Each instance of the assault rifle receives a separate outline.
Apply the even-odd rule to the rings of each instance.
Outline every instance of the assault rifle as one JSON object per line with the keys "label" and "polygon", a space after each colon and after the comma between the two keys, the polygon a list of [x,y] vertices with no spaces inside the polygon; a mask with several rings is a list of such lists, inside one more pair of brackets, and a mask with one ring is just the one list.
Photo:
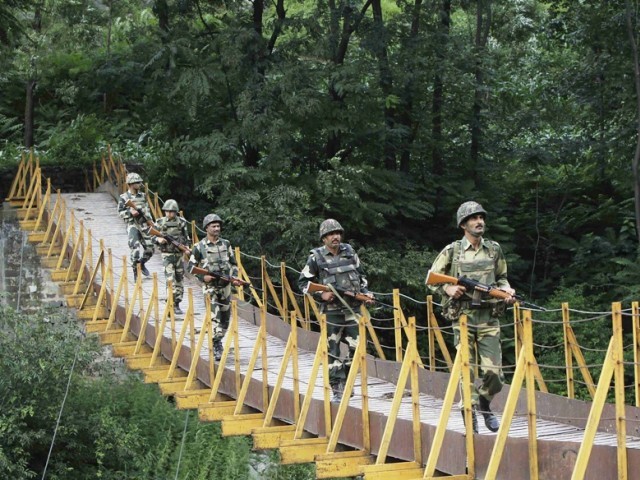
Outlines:
{"label": "assault rifle", "polygon": [[184,253],[191,255],[191,249],[185,245],[181,243],[173,237],[158,230],[153,226],[149,226],[148,232],[152,235],[163,238]]}
{"label": "assault rifle", "polygon": [[[426,284],[429,285],[450,284],[462,286],[474,292],[483,292],[494,298],[503,300],[507,300],[513,297],[524,307],[535,308],[546,312],[546,309],[530,302],[526,301],[521,295],[515,294],[513,296],[501,289],[484,284],[465,276],[455,277],[434,272],[430,270],[427,275]],[[472,305],[478,305],[479,303],[472,301]]]}
{"label": "assault rifle", "polygon": [[331,286],[310,282],[309,281],[303,293],[310,294],[318,292],[333,292],[334,290],[341,295],[352,298],[358,301],[364,302],[368,302],[372,301],[380,305],[386,306],[391,308],[395,308],[394,306],[382,302],[376,299],[361,293],[357,293],[341,288],[333,286],[333,290]]}
{"label": "assault rifle", "polygon": [[125,203],[125,206],[135,209],[139,213],[141,217],[146,223],[149,227],[153,227],[154,226],[154,222],[146,216],[142,209],[138,207],[132,199],[127,199]]}
{"label": "assault rifle", "polygon": [[228,283],[235,281],[240,282],[242,286],[248,287],[252,287],[251,283],[245,281],[239,278],[214,272],[212,272],[200,267],[194,266],[190,268],[190,273],[194,274],[207,275],[211,276],[218,279],[225,281]]}

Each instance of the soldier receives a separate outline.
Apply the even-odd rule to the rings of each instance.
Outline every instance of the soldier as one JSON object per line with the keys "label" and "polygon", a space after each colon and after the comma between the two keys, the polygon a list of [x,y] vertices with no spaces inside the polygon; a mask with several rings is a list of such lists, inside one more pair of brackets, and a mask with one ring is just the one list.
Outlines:
{"label": "soldier", "polygon": [[[154,240],[159,246],[161,252],[167,284],[171,280],[172,285],[174,304],[174,311],[177,315],[183,313],[180,308],[180,304],[183,298],[183,280],[184,276],[183,253],[177,246],[160,236],[155,236]],[[156,228],[163,234],[169,235],[179,243],[187,247],[191,247],[191,239],[189,233],[189,224],[186,219],[178,215],[179,210],[178,203],[172,199],[168,199],[161,208],[166,215],[156,221]]]}
{"label": "soldier", "polygon": [[[120,196],[118,206],[118,215],[127,223],[128,243],[130,250],[130,257],[134,274],[134,280],[137,280],[137,264],[139,263],[141,267],[141,272],[146,276],[150,275],[145,263],[150,259],[153,254],[153,244],[151,239],[147,232],[147,223],[153,221],[145,193],[141,191],[143,180],[139,174],[135,173],[129,173],[125,179],[129,189]],[[124,203],[131,199],[137,208],[129,207]]]}
{"label": "soldier", "polygon": [[[298,284],[300,290],[306,293],[308,283],[311,282],[334,286],[355,293],[363,293],[372,299],[365,304],[373,303],[373,295],[367,291],[367,282],[357,254],[351,245],[340,242],[345,231],[335,219],[327,219],[320,224],[319,235],[324,246],[313,249],[299,277]],[[313,297],[321,303],[322,312],[326,312],[329,362],[329,380],[333,392],[332,401],[337,402],[341,400],[348,373],[358,340],[358,328],[355,312],[362,303],[346,295],[342,298],[349,307],[345,306],[332,292],[315,292]],[[343,360],[340,356],[340,341],[348,344],[348,356]]]}
{"label": "soldier", "polygon": [[[478,432],[476,409],[483,415],[486,427],[493,432],[499,430],[499,421],[490,408],[490,402],[497,393],[501,391],[504,381],[501,368],[500,324],[499,319],[504,313],[506,308],[505,303],[514,304],[515,298],[504,301],[493,298],[476,290],[472,292],[459,285],[443,284],[426,287],[442,296],[443,316],[453,322],[456,346],[458,349],[460,338],[459,317],[464,313],[468,318],[470,357],[473,363],[477,352],[480,358],[480,370],[483,382],[479,388],[475,386],[472,367],[472,416],[474,433]],[[464,232],[463,238],[446,246],[434,261],[431,271],[456,277],[466,276],[481,283],[497,287],[514,296],[516,291],[511,288],[507,279],[507,264],[499,243],[484,238],[486,211],[480,204],[474,201],[469,201],[461,204],[457,212],[457,224]]]}
{"label": "soldier", "polygon": [[[189,270],[194,266],[203,268],[213,273],[234,277],[238,275],[238,270],[233,250],[229,241],[220,237],[222,220],[217,214],[208,214],[202,222],[207,235],[193,248],[189,263]],[[236,278],[229,282],[210,275],[203,275],[197,274],[197,278],[204,283],[203,288],[204,293],[210,297],[212,311],[214,356],[216,360],[220,360],[222,353],[222,340],[229,326],[230,310],[231,285],[238,286],[243,283]]]}

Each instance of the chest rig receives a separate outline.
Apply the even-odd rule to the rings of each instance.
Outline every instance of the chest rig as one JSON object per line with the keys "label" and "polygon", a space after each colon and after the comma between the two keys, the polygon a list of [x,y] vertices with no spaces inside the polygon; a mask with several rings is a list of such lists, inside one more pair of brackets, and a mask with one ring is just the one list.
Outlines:
{"label": "chest rig", "polygon": [[[476,258],[466,259],[465,251],[462,247],[462,240],[457,240],[453,245],[451,275],[458,277],[467,277],[477,281],[486,285],[495,285],[495,263],[498,252],[498,248],[496,243],[491,241],[484,241],[483,250],[486,246],[487,255],[480,258]],[[471,292],[467,291],[461,299],[460,303],[469,303],[472,308],[481,308],[483,303],[489,307],[495,302],[491,297],[478,290],[474,290]]]}
{"label": "chest rig", "polygon": [[312,252],[319,270],[319,278],[322,284],[336,287],[356,293],[360,293],[360,277],[357,268],[356,254],[353,248],[348,244],[340,244],[338,255],[334,256],[327,256],[323,255],[323,247],[315,248]]}

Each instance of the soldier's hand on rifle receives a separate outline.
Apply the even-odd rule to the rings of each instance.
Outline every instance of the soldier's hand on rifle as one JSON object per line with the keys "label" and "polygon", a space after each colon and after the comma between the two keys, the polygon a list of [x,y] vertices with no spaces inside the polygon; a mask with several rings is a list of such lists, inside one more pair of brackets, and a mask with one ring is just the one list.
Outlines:
{"label": "soldier's hand on rifle", "polygon": [[204,274],[203,279],[205,283],[209,283],[213,281],[214,277],[210,275],[205,275]]}
{"label": "soldier's hand on rifle", "polygon": [[137,209],[130,207],[130,212],[132,216],[136,217],[140,215],[140,214]]}
{"label": "soldier's hand on rifle", "polygon": [[375,298],[373,294],[371,293],[365,293],[366,297],[369,299],[364,301],[365,305],[370,305],[375,303]]}
{"label": "soldier's hand on rifle", "polygon": [[515,297],[516,292],[515,291],[515,290],[509,287],[504,287],[504,288],[499,289],[502,290],[512,296],[510,297],[512,298],[506,299],[504,300],[506,304],[510,305],[514,304],[517,300]]}
{"label": "soldier's hand on rifle", "polygon": [[162,244],[166,244],[167,242],[167,240],[165,238],[161,237],[157,237],[156,239],[157,243]]}
{"label": "soldier's hand on rifle", "polygon": [[445,293],[449,296],[454,299],[459,299],[466,292],[466,288],[460,285],[450,285],[445,288]]}
{"label": "soldier's hand on rifle", "polygon": [[322,292],[321,297],[323,301],[330,303],[335,299],[333,292],[328,292],[324,291],[326,292]]}
{"label": "soldier's hand on rifle", "polygon": [[239,279],[235,278],[234,277],[231,281],[231,283],[232,285],[237,287],[243,285],[243,281]]}

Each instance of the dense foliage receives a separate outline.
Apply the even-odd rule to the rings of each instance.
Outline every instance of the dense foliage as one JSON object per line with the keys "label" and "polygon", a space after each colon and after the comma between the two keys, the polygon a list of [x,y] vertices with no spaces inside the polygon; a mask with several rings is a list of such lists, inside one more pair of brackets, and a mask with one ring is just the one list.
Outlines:
{"label": "dense foliage", "polygon": [[222,438],[219,424],[202,424],[193,412],[178,411],[171,402],[161,396],[156,386],[146,385],[136,376],[125,372],[119,361],[105,361],[95,336],[83,336],[76,319],[57,312],[46,312],[33,316],[22,315],[2,306],[0,315],[0,478],[15,479],[42,478],[45,469],[47,479],[158,479],[217,478],[244,480],[251,477],[250,468],[260,469],[260,478],[278,480],[302,480],[315,478],[312,466],[282,467],[267,457],[254,458],[249,437]]}
{"label": "dense foliage", "polygon": [[570,301],[595,311],[608,309],[612,301],[630,302],[640,295],[640,274],[632,162],[636,146],[637,96],[634,86],[634,55],[638,13],[628,1],[450,0],[427,2],[420,0],[300,0],[203,2],[198,0],[96,1],[11,0],[0,5],[0,89],[0,134],[4,162],[15,162],[18,144],[34,145],[47,161],[58,164],[92,163],[109,142],[125,161],[143,164],[150,186],[164,197],[175,197],[191,219],[215,209],[226,220],[225,233],[246,252],[300,267],[309,248],[317,244],[318,222],[329,216],[339,219],[366,264],[373,291],[388,292],[394,287],[417,299],[424,299],[423,277],[438,250],[460,235],[453,218],[459,202],[475,198],[488,209],[489,237],[499,241],[507,253],[512,285],[538,303]]}

